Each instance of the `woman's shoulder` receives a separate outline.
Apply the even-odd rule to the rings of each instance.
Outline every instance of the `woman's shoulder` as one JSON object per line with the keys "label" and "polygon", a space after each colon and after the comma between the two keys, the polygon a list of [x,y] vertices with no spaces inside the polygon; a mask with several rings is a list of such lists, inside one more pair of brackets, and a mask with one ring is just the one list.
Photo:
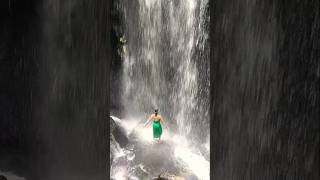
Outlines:
{"label": "woman's shoulder", "polygon": [[152,114],[151,117],[153,119],[161,119],[162,117],[162,116],[158,114],[156,117],[155,114]]}

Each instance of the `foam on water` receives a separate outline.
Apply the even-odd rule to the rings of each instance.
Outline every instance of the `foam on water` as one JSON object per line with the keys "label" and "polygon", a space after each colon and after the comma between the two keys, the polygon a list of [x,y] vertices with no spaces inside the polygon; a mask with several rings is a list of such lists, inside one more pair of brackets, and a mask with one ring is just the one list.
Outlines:
{"label": "foam on water", "polygon": [[[195,174],[199,179],[204,180],[210,179],[208,174],[210,167],[209,162],[200,152],[196,147],[192,147],[188,142],[186,138],[180,135],[171,132],[164,128],[164,132],[162,137],[162,141],[169,143],[171,147],[174,151],[174,157],[173,161],[177,161],[183,169],[187,169],[190,173]],[[139,142],[146,144],[146,148],[145,151],[148,151],[148,145],[159,143],[153,139],[152,134],[152,130],[151,126],[144,127],[139,125],[139,120],[130,119],[132,120],[121,121],[118,117],[111,116],[115,121],[119,122],[119,124],[127,130],[132,131],[134,128],[134,131],[137,136]],[[118,166],[112,165],[115,172],[111,172],[113,178],[119,179],[119,180],[123,179],[128,176],[129,172],[127,171],[128,167],[126,165],[122,165]],[[129,155],[128,151],[122,149],[120,155],[116,158],[123,156],[126,151],[127,160],[132,160]],[[139,166],[143,166],[141,163]]]}

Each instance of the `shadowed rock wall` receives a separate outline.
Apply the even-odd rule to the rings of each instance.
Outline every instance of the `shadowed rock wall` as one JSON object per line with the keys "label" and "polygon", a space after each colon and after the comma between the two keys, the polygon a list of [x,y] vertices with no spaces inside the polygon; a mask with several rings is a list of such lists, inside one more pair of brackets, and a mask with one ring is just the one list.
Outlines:
{"label": "shadowed rock wall", "polygon": [[319,18],[318,1],[253,1],[222,1],[218,0],[213,2],[212,21],[211,77],[212,83],[211,139],[212,159],[213,166],[211,171],[213,179],[319,179],[319,173],[319,73]]}
{"label": "shadowed rock wall", "polygon": [[4,87],[1,104],[1,169],[12,171],[29,179],[103,179],[108,176],[107,171],[109,141],[107,132],[108,127],[109,75],[109,64],[111,56],[110,30],[111,28],[109,15],[110,11],[110,1],[58,0],[45,0],[26,3],[22,1],[8,1],[1,7],[8,8],[3,13],[5,27],[1,33],[2,42],[1,54],[1,81]]}

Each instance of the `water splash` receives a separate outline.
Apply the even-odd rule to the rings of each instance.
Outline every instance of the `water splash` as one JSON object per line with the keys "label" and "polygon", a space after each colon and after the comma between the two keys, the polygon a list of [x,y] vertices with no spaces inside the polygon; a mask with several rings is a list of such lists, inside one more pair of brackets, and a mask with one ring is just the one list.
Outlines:
{"label": "water splash", "polygon": [[[195,174],[197,178],[201,180],[205,180],[209,179],[209,171],[210,167],[209,162],[199,150],[200,148],[194,147],[190,144],[186,138],[178,134],[173,133],[167,130],[163,135],[162,140],[164,142],[170,146],[174,153],[174,155],[171,160],[176,164],[182,169],[181,173],[190,173]],[[118,144],[115,149],[111,144],[111,150],[114,155],[114,159],[112,164],[111,173],[111,177],[118,180],[130,178],[135,177],[135,174],[131,174],[134,170],[138,168],[142,170],[147,174],[148,173],[153,174],[145,169],[144,165],[140,163],[136,165],[128,163],[128,161],[133,161],[134,157],[135,158],[131,151],[126,149],[121,149]],[[159,142],[152,140],[152,131],[151,127],[143,127],[138,125],[138,119],[131,119],[130,121],[124,120],[111,116],[111,118],[117,122],[122,127],[127,131],[134,130],[127,134],[131,136],[133,132],[136,136],[138,142],[143,144],[144,148],[145,146],[144,154],[148,154],[148,147],[156,146]]]}
{"label": "water splash", "polygon": [[124,16],[124,22],[125,30],[124,34],[128,41],[127,46],[128,51],[123,59],[122,80],[123,84],[122,97],[121,101],[125,107],[125,111],[128,116],[146,114],[152,113],[153,108],[158,107],[161,113],[169,123],[175,125],[179,133],[184,136],[192,135],[206,139],[209,137],[209,104],[208,100],[209,94],[209,80],[208,51],[204,48],[208,38],[208,34],[205,28],[206,8],[207,0],[198,1],[194,0],[182,1],[172,1],[166,0],[162,1],[142,0],[131,2],[124,0],[120,2]]}
{"label": "water splash", "polygon": [[[209,148],[209,136],[210,132],[209,125],[209,52],[207,47],[208,33],[206,27],[208,23],[208,15],[207,10],[208,0],[134,0],[121,0],[118,5],[123,15],[124,36],[127,41],[125,47],[126,51],[123,57],[122,70],[122,79],[121,102],[124,108],[124,117],[138,117],[147,118],[147,114],[151,114],[156,107],[160,109],[160,113],[170,127],[171,131],[164,130],[163,138],[173,139],[173,135],[183,138],[188,141],[188,145],[183,147],[174,142],[178,152],[182,149],[188,152],[191,146]],[[148,141],[152,141],[151,133],[147,130],[143,129],[139,129],[139,134],[141,140]],[[130,132],[136,129],[136,125],[132,124],[128,126],[132,128]],[[181,156],[180,159],[188,159],[189,155],[185,154],[187,156]],[[139,122],[124,118],[129,122]],[[207,173],[209,176],[209,169],[203,168]],[[209,164],[209,158],[204,160]],[[197,174],[202,174],[205,172],[200,172]]]}

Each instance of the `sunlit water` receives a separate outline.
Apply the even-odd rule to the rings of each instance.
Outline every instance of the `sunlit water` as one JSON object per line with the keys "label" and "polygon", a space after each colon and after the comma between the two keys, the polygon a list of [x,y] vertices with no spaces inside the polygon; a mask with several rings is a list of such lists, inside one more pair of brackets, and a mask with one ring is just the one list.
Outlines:
{"label": "sunlit water", "polygon": [[[123,34],[127,42],[124,48],[125,52],[122,57],[122,72],[121,76],[122,88],[119,92],[121,96],[120,103],[124,106],[122,117],[126,117],[122,121],[122,125],[126,130],[127,136],[135,131],[141,142],[146,144],[145,151],[154,143],[151,128],[142,128],[139,124],[152,113],[154,108],[158,108],[169,128],[164,128],[163,141],[168,142],[174,153],[173,161],[188,169],[200,179],[209,179],[209,136],[210,132],[209,125],[209,68],[208,33],[206,29],[208,22],[208,0],[120,0],[116,7],[122,12]],[[112,163],[112,169],[116,171],[112,175],[118,179],[121,175],[131,173],[126,171],[131,167],[123,168]],[[120,155],[127,154],[122,150],[118,150]],[[208,155],[203,155],[205,150]],[[127,166],[133,166],[130,162]]]}

